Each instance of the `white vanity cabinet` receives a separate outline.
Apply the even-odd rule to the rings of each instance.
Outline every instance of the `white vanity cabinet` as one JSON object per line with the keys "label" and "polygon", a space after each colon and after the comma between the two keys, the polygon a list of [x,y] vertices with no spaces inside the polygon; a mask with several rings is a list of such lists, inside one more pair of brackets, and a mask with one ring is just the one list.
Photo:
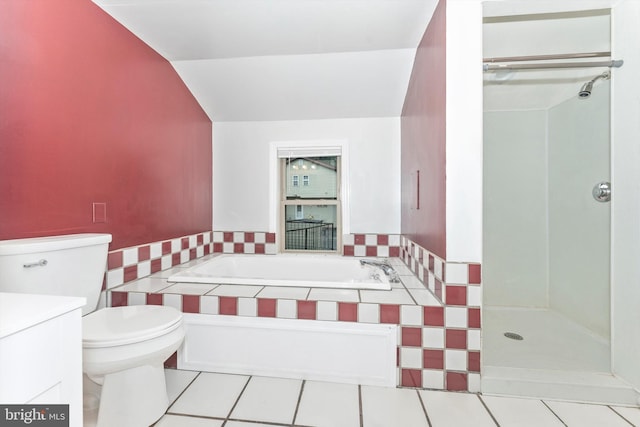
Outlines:
{"label": "white vanity cabinet", "polygon": [[0,293],[0,404],[69,404],[69,426],[82,427],[82,332],[81,309],[85,302],[85,298],[9,293]]}

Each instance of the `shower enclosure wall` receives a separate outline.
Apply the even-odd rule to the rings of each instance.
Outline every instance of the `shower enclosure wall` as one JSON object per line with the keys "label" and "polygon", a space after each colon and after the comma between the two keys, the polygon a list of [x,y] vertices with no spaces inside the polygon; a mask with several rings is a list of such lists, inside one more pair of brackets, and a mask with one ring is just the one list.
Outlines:
{"label": "shower enclosure wall", "polygon": [[[483,361],[482,392],[604,402],[635,403],[635,392],[612,375],[610,269],[611,239],[611,203],[595,200],[592,191],[594,186],[611,180],[610,134],[610,79],[598,78],[593,84],[591,97],[581,98],[578,94],[582,85],[607,70],[594,67],[585,78],[544,71],[520,77],[509,75],[485,77],[483,188]],[[552,82],[574,84],[575,90],[563,99],[541,108],[531,108],[524,97],[521,104],[511,102],[509,109],[489,109],[487,86],[501,85],[502,94],[509,95],[509,87],[525,84],[547,84]],[[504,333],[521,335],[522,340],[509,339]]]}

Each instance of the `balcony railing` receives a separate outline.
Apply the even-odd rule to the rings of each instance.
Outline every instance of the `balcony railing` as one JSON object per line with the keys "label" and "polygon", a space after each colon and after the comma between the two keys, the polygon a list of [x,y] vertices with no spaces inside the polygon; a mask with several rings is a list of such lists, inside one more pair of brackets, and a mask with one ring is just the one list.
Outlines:
{"label": "balcony railing", "polygon": [[285,249],[290,250],[336,250],[336,229],[333,223],[326,223],[321,220],[288,220],[286,223],[286,232]]}

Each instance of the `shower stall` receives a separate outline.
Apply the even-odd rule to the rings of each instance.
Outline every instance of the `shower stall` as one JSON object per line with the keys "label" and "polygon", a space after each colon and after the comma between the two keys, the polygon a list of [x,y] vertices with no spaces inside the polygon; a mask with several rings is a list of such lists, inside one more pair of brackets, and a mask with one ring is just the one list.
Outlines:
{"label": "shower stall", "polygon": [[[484,18],[484,41],[483,266],[483,347],[482,392],[599,402],[636,403],[634,390],[612,374],[611,345],[611,197],[616,195],[611,189],[611,108],[610,85],[623,61],[611,56],[609,9],[585,12]],[[553,37],[556,43],[542,46],[536,43],[541,33]],[[523,43],[505,43],[522,37]],[[554,52],[540,52],[543,47]]]}

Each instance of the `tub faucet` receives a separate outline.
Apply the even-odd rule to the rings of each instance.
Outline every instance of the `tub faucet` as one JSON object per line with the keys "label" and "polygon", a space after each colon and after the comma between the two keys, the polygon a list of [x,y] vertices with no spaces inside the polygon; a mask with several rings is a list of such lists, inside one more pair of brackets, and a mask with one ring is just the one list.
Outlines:
{"label": "tub faucet", "polygon": [[361,259],[360,262],[361,266],[368,265],[380,268],[384,272],[387,277],[388,275],[389,282],[394,283],[399,283],[400,279],[399,276],[393,267],[385,261],[381,261]]}

